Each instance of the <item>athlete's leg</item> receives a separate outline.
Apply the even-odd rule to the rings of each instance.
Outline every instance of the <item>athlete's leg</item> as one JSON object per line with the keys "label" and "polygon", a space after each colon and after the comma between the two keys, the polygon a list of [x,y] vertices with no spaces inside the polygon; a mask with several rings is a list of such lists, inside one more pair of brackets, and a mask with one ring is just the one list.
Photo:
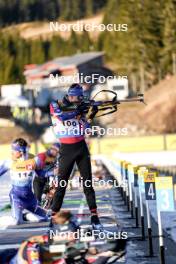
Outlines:
{"label": "athlete's leg", "polygon": [[41,178],[37,176],[34,178],[33,185],[33,187],[34,193],[36,197],[40,204],[41,200],[41,199],[43,192],[47,179],[45,178]]}
{"label": "athlete's leg", "polygon": [[11,208],[12,216],[15,220],[16,225],[17,224],[20,224],[24,222],[23,219],[23,213],[22,215],[23,208],[20,204],[18,199],[12,191],[10,192],[10,196]]}
{"label": "athlete's leg", "polygon": [[30,221],[45,221],[47,220],[46,211],[42,208],[39,206],[38,207],[37,201],[34,195],[33,194],[32,192],[29,196],[29,202],[26,204],[24,204],[24,208],[28,211],[32,213],[33,214],[28,214],[27,212],[26,216],[26,219]]}
{"label": "athlete's leg", "polygon": [[89,151],[85,142],[83,141],[80,148],[80,153],[77,157],[76,162],[81,175],[83,181],[83,185],[84,191],[87,201],[90,211],[94,211],[96,212],[97,205],[96,204],[95,192],[93,187],[92,184],[92,175],[91,166],[90,155]]}
{"label": "athlete's leg", "polygon": [[37,206],[34,212],[36,214],[40,216],[41,217],[42,217],[46,219],[46,211],[42,208],[39,206]]}
{"label": "athlete's leg", "polygon": [[83,141],[80,148],[80,153],[77,158],[76,161],[77,164],[80,171],[81,176],[83,180],[83,185],[84,191],[87,201],[91,214],[91,221],[93,229],[101,231],[103,230],[103,226],[100,223],[99,217],[98,217],[96,201],[95,193],[92,182],[92,175],[91,166],[90,155],[86,142]]}
{"label": "athlete's leg", "polygon": [[60,151],[59,168],[58,182],[58,186],[54,195],[53,200],[51,207],[52,211],[54,212],[58,212],[62,206],[63,201],[69,178],[73,168],[75,160],[75,151],[74,146],[71,146],[66,144],[62,144],[61,147]]}

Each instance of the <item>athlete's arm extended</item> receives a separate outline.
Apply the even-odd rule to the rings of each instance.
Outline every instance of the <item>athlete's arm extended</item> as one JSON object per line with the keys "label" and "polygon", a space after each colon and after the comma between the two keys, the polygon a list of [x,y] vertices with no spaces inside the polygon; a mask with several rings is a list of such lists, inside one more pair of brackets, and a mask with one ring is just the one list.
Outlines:
{"label": "athlete's arm extended", "polygon": [[9,160],[5,160],[7,161],[2,161],[4,162],[0,163],[0,176],[1,176],[7,172],[10,168],[10,161]]}
{"label": "athlete's arm extended", "polygon": [[74,118],[80,114],[81,113],[77,110],[72,111],[68,112],[62,111],[59,106],[57,102],[52,102],[50,105],[50,113],[51,115],[56,117],[62,121],[68,120]]}

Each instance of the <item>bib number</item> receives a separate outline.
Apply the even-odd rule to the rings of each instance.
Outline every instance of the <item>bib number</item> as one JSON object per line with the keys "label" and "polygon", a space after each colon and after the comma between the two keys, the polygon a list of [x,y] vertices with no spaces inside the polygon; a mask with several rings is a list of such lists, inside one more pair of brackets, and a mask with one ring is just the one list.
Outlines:
{"label": "bib number", "polygon": [[72,137],[79,136],[83,133],[82,130],[81,125],[77,119],[69,119],[71,120],[62,121],[58,120],[54,120],[53,125],[54,131],[57,136],[64,137]]}
{"label": "bib number", "polygon": [[72,127],[76,127],[78,124],[79,123],[74,120],[73,121],[71,120],[66,120],[68,121],[64,121],[63,124],[65,126]]}
{"label": "bib number", "polygon": [[28,180],[28,179],[33,177],[33,172],[31,171],[29,172],[13,172],[12,179],[13,177],[13,180],[23,181]]}

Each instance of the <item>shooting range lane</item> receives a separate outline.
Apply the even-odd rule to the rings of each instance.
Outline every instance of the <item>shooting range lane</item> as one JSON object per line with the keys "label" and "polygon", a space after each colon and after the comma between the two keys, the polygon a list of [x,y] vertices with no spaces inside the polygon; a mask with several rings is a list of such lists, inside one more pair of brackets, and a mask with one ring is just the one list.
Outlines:
{"label": "shooting range lane", "polygon": [[[155,257],[152,258],[147,256],[148,254],[148,240],[141,240],[141,228],[135,228],[135,218],[131,218],[131,212],[127,210],[127,206],[125,204],[120,192],[119,188],[113,187],[107,188],[101,187],[95,188],[96,192],[97,202],[100,219],[105,229],[109,231],[116,231],[118,230],[117,226],[119,225],[123,227],[123,231],[127,232],[128,240],[126,251],[126,255],[119,258],[115,263],[124,263],[131,264],[135,263],[150,264],[159,264],[158,242],[158,238],[153,238],[154,252]],[[24,225],[8,227],[6,230],[0,230],[0,251],[1,251],[7,248],[18,248],[21,242],[25,239],[31,236],[36,235],[44,234],[48,229],[49,223],[30,223]],[[67,190],[66,195],[64,201],[63,208],[71,210],[74,214],[78,214],[81,224],[82,228],[86,228],[90,226],[90,221],[89,212],[85,198],[81,189],[77,189],[73,190]],[[175,264],[175,259],[173,253],[173,246],[170,240],[167,237],[165,240],[165,244],[167,248],[166,257],[167,263],[171,264]],[[151,217],[151,223],[154,237],[156,235],[158,230],[156,222]],[[105,179],[108,179],[112,177],[108,171]],[[146,211],[144,207],[144,218],[146,218]],[[147,233],[146,226],[144,231]],[[79,201],[79,204],[76,202]]]}

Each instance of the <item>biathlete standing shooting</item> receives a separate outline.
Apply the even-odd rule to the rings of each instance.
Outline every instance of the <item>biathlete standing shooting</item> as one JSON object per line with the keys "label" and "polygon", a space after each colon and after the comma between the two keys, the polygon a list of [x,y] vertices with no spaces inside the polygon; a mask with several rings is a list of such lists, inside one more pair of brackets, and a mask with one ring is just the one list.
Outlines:
{"label": "biathlete standing shooting", "polygon": [[[60,154],[60,158],[59,165],[60,163],[58,182],[58,186],[55,193],[51,207],[52,211],[53,219],[55,213],[59,212],[62,205],[68,181],[74,165],[76,161],[76,163],[81,175],[83,182],[83,187],[86,198],[90,211],[91,219],[91,223],[94,230],[103,230],[103,226],[101,224],[98,216],[97,209],[95,193],[94,189],[92,185],[92,176],[90,154],[87,145],[85,141],[84,132],[86,128],[90,127],[90,125],[87,121],[85,115],[81,111],[74,109],[69,111],[69,107],[73,106],[74,104],[78,104],[78,105],[84,101],[83,88],[78,84],[72,84],[68,91],[67,95],[63,99],[62,101],[55,101],[50,104],[50,112],[54,131],[57,138],[61,142]],[[64,110],[61,108],[68,108],[68,110]]]}

